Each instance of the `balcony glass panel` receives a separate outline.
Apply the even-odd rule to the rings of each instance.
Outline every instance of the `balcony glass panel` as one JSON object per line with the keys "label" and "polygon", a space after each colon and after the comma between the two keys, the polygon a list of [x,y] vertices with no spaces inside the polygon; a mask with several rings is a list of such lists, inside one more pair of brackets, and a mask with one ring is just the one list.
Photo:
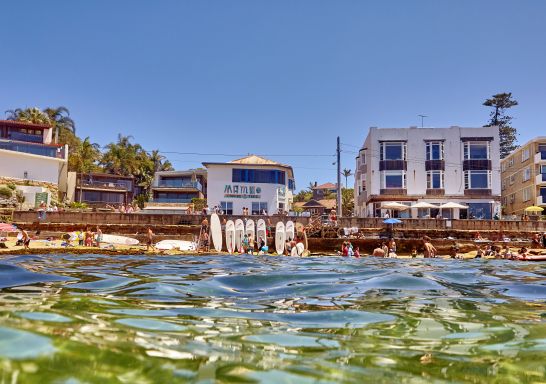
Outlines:
{"label": "balcony glass panel", "polygon": [[157,187],[174,188],[195,188],[202,191],[202,187],[201,183],[197,181],[193,182],[189,179],[166,179],[162,180],[159,180]]}
{"label": "balcony glass panel", "polygon": [[43,143],[43,136],[41,135],[37,135],[27,134],[19,132],[13,131],[14,132],[10,132],[9,137],[10,139],[15,140],[28,142],[39,143]]}
{"label": "balcony glass panel", "polygon": [[183,198],[154,198],[154,200],[152,201],[159,203],[191,203],[191,200],[193,199]]}
{"label": "balcony glass panel", "polygon": [[9,141],[0,141],[0,149],[9,150],[13,151],[20,152],[49,157],[56,158],[64,159],[64,148],[60,147],[54,147],[42,145],[26,143],[15,142]]}

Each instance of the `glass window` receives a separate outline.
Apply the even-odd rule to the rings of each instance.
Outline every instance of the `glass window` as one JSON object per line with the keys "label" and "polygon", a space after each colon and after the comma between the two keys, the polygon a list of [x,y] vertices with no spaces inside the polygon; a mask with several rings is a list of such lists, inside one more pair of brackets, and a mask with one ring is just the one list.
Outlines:
{"label": "glass window", "polygon": [[540,194],[542,197],[543,202],[546,202],[546,188],[540,188]]}
{"label": "glass window", "polygon": [[489,189],[490,183],[490,178],[491,176],[490,171],[465,171],[465,189]]}
{"label": "glass window", "polygon": [[405,188],[405,172],[401,171],[383,171],[382,184],[382,188],[392,188],[394,189]]}
{"label": "glass window", "polygon": [[528,148],[527,148],[522,151],[522,162],[523,162],[527,160],[530,158],[530,152]]}
{"label": "glass window", "polygon": [[426,145],[426,160],[441,160],[444,158],[443,149],[443,142],[427,142]]}
{"label": "glass window", "polygon": [[244,169],[237,169],[233,168],[232,171],[232,182],[260,183],[280,184],[285,185],[286,183],[286,174],[284,171],[274,170],[266,170]]}
{"label": "glass window", "polygon": [[538,149],[539,153],[541,153],[541,159],[544,160],[546,159],[546,144],[539,144]]}
{"label": "glass window", "polygon": [[427,172],[427,188],[430,189],[442,189],[444,184],[444,176],[443,171],[431,171]]}
{"label": "glass window", "polygon": [[253,202],[252,205],[252,215],[260,215],[263,213],[267,214],[267,202]]}
{"label": "glass window", "polygon": [[464,149],[464,159],[489,159],[489,142],[465,142]]}
{"label": "glass window", "polygon": [[381,160],[405,160],[405,142],[380,142],[380,156]]}
{"label": "glass window", "polygon": [[220,207],[224,214],[229,215],[233,215],[233,202],[228,202],[222,201],[224,202],[220,202]]}
{"label": "glass window", "polygon": [[470,219],[491,219],[492,217],[492,205],[489,203],[468,203],[468,214]]}
{"label": "glass window", "polygon": [[530,180],[531,176],[531,169],[532,168],[528,167],[524,169],[523,174],[523,180],[524,182]]}
{"label": "glass window", "polygon": [[531,187],[529,187],[524,189],[523,188],[522,194],[524,203],[530,200],[531,200],[531,193],[532,195]]}

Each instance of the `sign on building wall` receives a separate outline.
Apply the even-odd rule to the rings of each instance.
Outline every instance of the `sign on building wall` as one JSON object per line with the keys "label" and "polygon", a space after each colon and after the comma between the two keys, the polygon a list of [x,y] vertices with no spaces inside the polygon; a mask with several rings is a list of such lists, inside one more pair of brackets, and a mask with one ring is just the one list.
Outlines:
{"label": "sign on building wall", "polygon": [[224,198],[239,198],[246,199],[248,198],[257,199],[261,198],[261,188],[259,187],[243,185],[236,185],[226,184],[224,190]]}
{"label": "sign on building wall", "polygon": [[42,201],[47,205],[48,205],[48,196],[49,198],[48,192],[39,192],[35,193],[35,207],[38,209]]}

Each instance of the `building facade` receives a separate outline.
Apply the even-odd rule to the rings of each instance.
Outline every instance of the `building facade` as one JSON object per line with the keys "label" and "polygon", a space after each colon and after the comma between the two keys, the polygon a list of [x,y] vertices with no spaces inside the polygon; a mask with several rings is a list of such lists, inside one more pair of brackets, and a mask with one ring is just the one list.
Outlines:
{"label": "building facade", "polygon": [[315,182],[314,186],[311,188],[313,195],[312,199],[318,200],[323,199],[328,196],[337,193],[337,184],[330,183],[330,182],[319,185]]}
{"label": "building facade", "polygon": [[124,176],[100,173],[86,173],[84,174],[77,174],[75,186],[75,195],[74,200],[78,202],[82,202],[95,207],[103,207],[107,205],[114,206],[131,204],[134,197],[134,177],[130,176]]}
{"label": "building facade", "polygon": [[[14,121],[0,120],[0,177],[4,180],[12,180],[24,194],[26,199],[25,207],[35,206],[35,198],[39,193],[40,199],[48,199],[47,204],[53,200],[62,200],[66,193],[66,187],[68,150],[67,146],[53,144],[53,129],[49,126]],[[60,196],[50,196],[55,192]]]}
{"label": "building facade", "polygon": [[498,127],[463,128],[459,127],[441,128],[383,128],[371,127],[356,159],[355,186],[355,212],[358,217],[382,217],[385,213],[382,205],[389,202],[396,202],[410,206],[418,202],[425,202],[439,206],[444,203],[453,202],[465,205],[468,209],[431,210],[427,209],[409,209],[393,213],[401,217],[433,217],[440,215],[445,218],[491,218],[500,214],[500,164]]}
{"label": "building facade", "polygon": [[504,213],[508,215],[515,215],[522,216],[525,212],[525,208],[534,205],[543,207],[546,211],[546,137],[542,136],[531,140],[517,149],[501,161],[501,178],[502,204]]}
{"label": "building facade", "polygon": [[208,170],[207,204],[211,207],[218,206],[227,214],[239,215],[243,213],[243,208],[248,208],[249,214],[257,215],[265,213],[270,215],[291,210],[293,199],[293,192],[295,188],[294,174],[291,166],[278,163],[255,155],[252,155],[225,163],[202,163]]}

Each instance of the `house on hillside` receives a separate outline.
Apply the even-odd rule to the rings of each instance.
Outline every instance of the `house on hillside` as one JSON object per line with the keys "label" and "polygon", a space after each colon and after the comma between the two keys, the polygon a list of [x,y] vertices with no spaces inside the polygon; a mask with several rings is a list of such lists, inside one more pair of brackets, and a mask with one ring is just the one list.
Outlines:
{"label": "house on hillside", "polygon": [[312,199],[319,200],[324,199],[326,195],[327,196],[331,194],[336,194],[337,192],[337,184],[330,183],[330,182],[319,185],[315,182],[315,186],[311,188],[313,195]]}
{"label": "house on hillside", "polygon": [[317,199],[312,199],[306,202],[298,202],[294,203],[294,208],[301,208],[304,212],[308,212],[311,216],[318,215],[322,215],[327,214],[333,209],[335,210],[337,206],[335,199],[323,199],[315,200]]}

